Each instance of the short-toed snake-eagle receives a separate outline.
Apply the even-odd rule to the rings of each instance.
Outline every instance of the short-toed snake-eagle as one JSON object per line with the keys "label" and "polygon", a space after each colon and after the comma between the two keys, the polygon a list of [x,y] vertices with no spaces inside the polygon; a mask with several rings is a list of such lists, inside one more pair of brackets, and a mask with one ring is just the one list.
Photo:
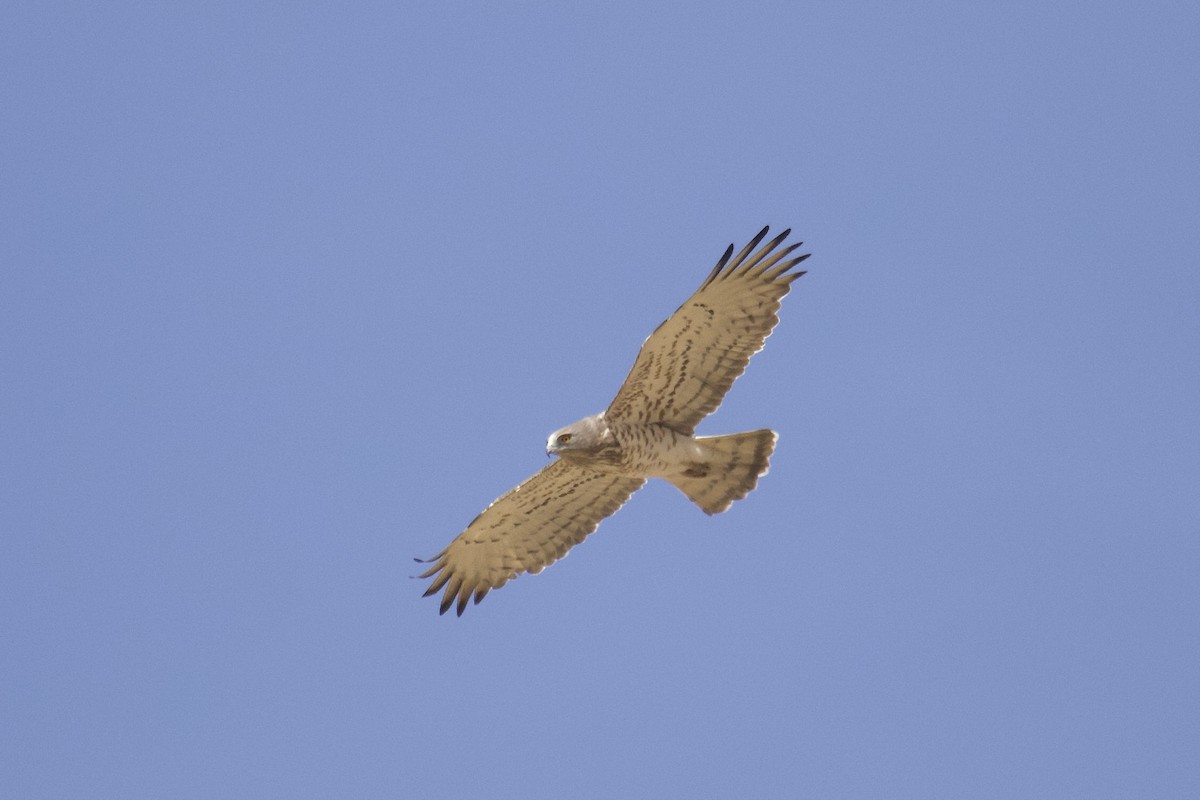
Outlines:
{"label": "short-toed snake-eagle", "polygon": [[785,231],[755,251],[769,229],[765,228],[734,256],[732,244],[697,291],[646,339],[628,376],[607,410],[551,433],[546,452],[559,458],[491,504],[432,561],[432,567],[418,577],[434,579],[425,596],[442,590],[441,614],[454,605],[461,616],[472,596],[478,604],[487,593],[523,573],[537,573],[566,554],[618,508],[650,477],[666,478],[708,514],[719,513],[750,492],[767,469],[777,436],[769,429],[719,436],[693,436],[697,423],[714,410],[777,323],[781,300],[800,273],[790,271],[808,255],[789,257],[801,242],[777,249],[791,231]]}

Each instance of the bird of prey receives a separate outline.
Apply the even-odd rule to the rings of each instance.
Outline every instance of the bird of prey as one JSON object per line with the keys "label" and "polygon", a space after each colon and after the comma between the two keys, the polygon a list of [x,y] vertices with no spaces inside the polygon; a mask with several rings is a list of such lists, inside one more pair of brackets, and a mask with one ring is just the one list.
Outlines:
{"label": "bird of prey", "polygon": [[434,578],[424,596],[443,590],[440,614],[455,606],[460,617],[473,596],[477,605],[487,593],[523,573],[537,573],[560,558],[597,528],[599,522],[619,509],[650,477],[665,478],[709,515],[721,512],[749,493],[766,470],[778,436],[770,429],[718,436],[693,436],[696,425],[715,409],[778,322],[777,313],[792,281],[805,273],[790,271],[809,255],[790,256],[802,242],[777,249],[791,231],[785,231],[755,251],[769,230],[765,227],[734,256],[732,243],[698,290],[646,339],[626,380],[607,409],[550,434],[546,453],[559,458],[485,508],[441,553],[421,563],[433,563],[419,578]]}

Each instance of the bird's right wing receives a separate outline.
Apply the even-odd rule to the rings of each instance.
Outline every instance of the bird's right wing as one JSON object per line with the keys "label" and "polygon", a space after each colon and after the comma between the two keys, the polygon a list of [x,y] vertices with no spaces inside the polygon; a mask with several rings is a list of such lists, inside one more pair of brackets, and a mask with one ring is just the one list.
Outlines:
{"label": "bird's right wing", "polygon": [[493,502],[457,537],[440,553],[427,561],[433,564],[420,578],[435,578],[424,594],[428,596],[445,587],[441,602],[440,614],[457,602],[457,614],[461,616],[473,595],[476,605],[490,591],[523,573],[537,573],[566,554],[569,549],[595,530],[601,520],[617,511],[643,483],[644,479],[599,472],[558,459]]}

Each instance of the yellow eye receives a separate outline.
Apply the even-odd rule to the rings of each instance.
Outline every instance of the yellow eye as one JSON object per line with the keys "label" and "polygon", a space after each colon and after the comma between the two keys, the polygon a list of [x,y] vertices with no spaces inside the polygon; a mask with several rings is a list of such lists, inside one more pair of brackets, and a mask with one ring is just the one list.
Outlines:
{"label": "yellow eye", "polygon": [[572,437],[571,433],[565,433],[558,436],[556,442],[560,445],[568,443],[571,441]]}

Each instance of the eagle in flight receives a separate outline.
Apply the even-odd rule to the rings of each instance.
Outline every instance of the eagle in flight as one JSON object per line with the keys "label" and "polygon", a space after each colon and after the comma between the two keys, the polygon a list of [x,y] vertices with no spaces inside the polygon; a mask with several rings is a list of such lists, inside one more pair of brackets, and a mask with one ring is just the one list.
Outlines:
{"label": "eagle in flight", "polygon": [[487,593],[523,573],[537,573],[560,558],[597,528],[599,522],[619,509],[651,476],[668,480],[709,515],[719,513],[749,493],[766,470],[778,436],[770,429],[718,436],[693,436],[697,423],[715,409],[778,322],[777,311],[793,280],[806,273],[790,271],[809,255],[791,256],[802,242],[777,249],[791,231],[783,232],[756,250],[769,230],[765,227],[735,255],[731,244],[698,290],[645,340],[630,372],[607,410],[556,431],[547,438],[547,453],[559,458],[485,508],[442,552],[425,562],[433,565],[418,578],[433,578],[425,597],[444,589],[439,612],[455,607],[460,617],[472,598],[477,605]]}

